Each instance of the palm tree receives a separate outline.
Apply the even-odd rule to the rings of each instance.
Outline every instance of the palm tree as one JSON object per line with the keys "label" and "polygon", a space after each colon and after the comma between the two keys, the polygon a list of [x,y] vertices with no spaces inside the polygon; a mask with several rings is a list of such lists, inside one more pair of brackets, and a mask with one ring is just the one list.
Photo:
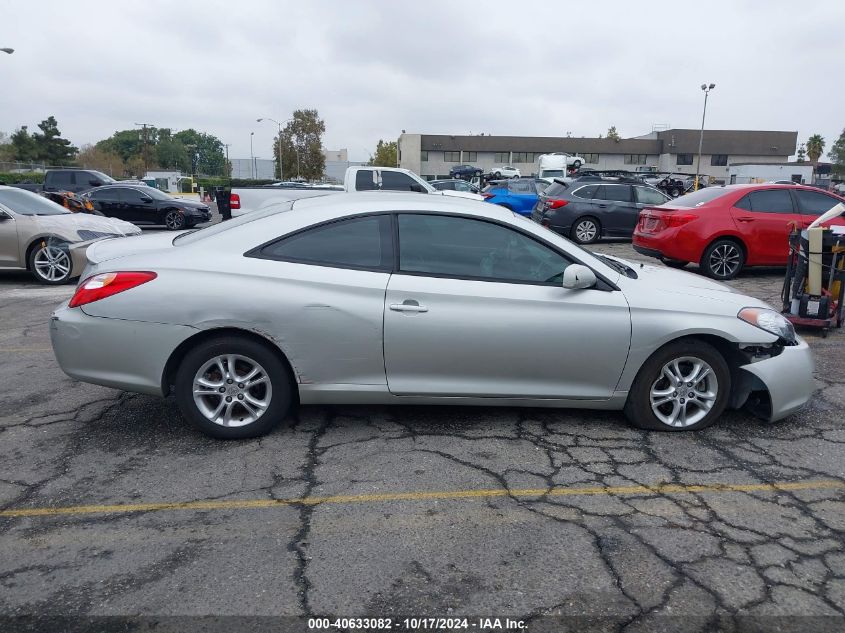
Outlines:
{"label": "palm tree", "polygon": [[825,142],[824,138],[819,134],[814,134],[807,139],[806,146],[806,152],[811,162],[816,166],[824,150]]}

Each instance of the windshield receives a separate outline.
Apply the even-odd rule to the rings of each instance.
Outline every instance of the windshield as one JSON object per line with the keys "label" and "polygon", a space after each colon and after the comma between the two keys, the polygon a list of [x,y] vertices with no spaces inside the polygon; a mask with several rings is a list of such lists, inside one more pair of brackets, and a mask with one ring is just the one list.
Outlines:
{"label": "windshield", "polygon": [[40,215],[51,215],[70,214],[71,212],[59,205],[37,194],[22,189],[12,188],[7,189],[0,189],[0,203],[16,214],[29,216]]}
{"label": "windshield", "polygon": [[91,171],[87,173],[89,173],[100,179],[104,183],[113,183],[117,181],[111,177],[101,172],[97,171]]}
{"label": "windshield", "polygon": [[282,212],[289,211],[296,200],[281,202],[259,210],[247,213],[231,220],[212,225],[204,228],[186,232],[175,237],[173,241],[173,245],[186,245],[221,233],[245,224]]}

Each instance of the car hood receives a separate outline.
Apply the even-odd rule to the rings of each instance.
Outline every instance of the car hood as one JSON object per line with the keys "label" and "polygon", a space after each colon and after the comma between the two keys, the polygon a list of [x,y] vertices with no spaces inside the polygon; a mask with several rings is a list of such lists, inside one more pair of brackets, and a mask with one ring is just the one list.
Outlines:
{"label": "car hood", "polygon": [[445,190],[436,192],[445,196],[455,197],[480,201],[484,199],[481,195],[468,192],[449,190]]}
{"label": "car hood", "polygon": [[37,232],[50,233],[71,241],[87,241],[78,236],[78,231],[85,230],[113,235],[126,236],[140,234],[141,229],[132,223],[117,219],[82,213],[66,213],[68,214],[26,216],[31,222],[32,226]]}

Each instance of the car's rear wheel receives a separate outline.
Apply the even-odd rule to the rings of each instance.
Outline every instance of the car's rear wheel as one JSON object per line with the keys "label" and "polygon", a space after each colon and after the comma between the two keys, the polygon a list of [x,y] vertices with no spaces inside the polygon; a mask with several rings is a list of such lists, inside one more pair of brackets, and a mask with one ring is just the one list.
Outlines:
{"label": "car's rear wheel", "polygon": [[597,219],[590,217],[582,217],[575,221],[571,230],[571,236],[574,241],[580,244],[588,244],[596,242],[599,238],[601,234],[601,225]]}
{"label": "car's rear wheel", "polygon": [[578,160],[577,160],[573,162],[573,166],[576,170],[580,168],[582,163]]}
{"label": "car's rear wheel", "polygon": [[180,230],[184,228],[186,223],[184,215],[180,212],[175,210],[167,211],[165,218],[165,226],[170,230]]}
{"label": "car's rear wheel", "polygon": [[502,174],[501,171],[496,171],[494,175],[497,178],[501,178]]}
{"label": "car's rear wheel", "polygon": [[701,270],[709,277],[719,280],[729,280],[735,278],[743,267],[745,260],[745,254],[743,248],[737,242],[727,239],[719,239],[710,244],[702,256],[700,263]]}
{"label": "car's rear wheel", "polygon": [[68,251],[60,244],[51,243],[45,241],[30,250],[29,261],[29,268],[38,281],[45,284],[54,285],[64,284],[70,279],[72,267],[71,259]]}
{"label": "car's rear wheel", "polygon": [[277,354],[261,343],[245,337],[227,336],[205,341],[186,354],[177,371],[175,383],[175,395],[178,406],[188,421],[205,434],[216,438],[233,439],[256,437],[268,433],[281,422],[291,406],[293,397],[289,372]]}
{"label": "car's rear wheel", "polygon": [[666,431],[680,431],[701,429],[713,423],[725,409],[730,395],[730,370],[724,358],[714,347],[702,341],[687,339],[668,344],[659,350],[644,363],[632,385],[625,407],[625,414],[635,426],[644,429]]}

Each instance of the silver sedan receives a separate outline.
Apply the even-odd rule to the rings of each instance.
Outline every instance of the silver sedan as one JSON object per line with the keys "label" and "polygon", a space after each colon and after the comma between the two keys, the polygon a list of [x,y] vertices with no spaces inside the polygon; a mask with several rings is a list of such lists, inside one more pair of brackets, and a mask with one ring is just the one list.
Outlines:
{"label": "silver sedan", "polygon": [[83,381],[160,396],[173,394],[185,418],[205,433],[222,439],[263,435],[282,421],[295,403],[448,404],[566,407],[620,410],[639,428],[672,431],[700,429],[716,421],[725,408],[746,406],[770,421],[786,416],[806,403],[813,389],[811,352],[786,320],[766,304],[696,275],[590,253],[531,221],[492,205],[457,199],[381,192],[333,195],[290,202],[202,230],[101,242],[88,248],[88,266],[73,298],[54,312],[51,323],[52,342],[59,364],[68,375]]}

